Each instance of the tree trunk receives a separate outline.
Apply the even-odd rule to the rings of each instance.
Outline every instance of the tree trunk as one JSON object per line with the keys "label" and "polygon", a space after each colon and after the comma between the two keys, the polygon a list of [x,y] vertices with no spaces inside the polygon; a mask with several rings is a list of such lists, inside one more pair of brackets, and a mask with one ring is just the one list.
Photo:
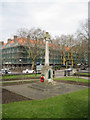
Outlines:
{"label": "tree trunk", "polygon": [[33,60],[31,69],[33,70],[34,68],[35,60]]}

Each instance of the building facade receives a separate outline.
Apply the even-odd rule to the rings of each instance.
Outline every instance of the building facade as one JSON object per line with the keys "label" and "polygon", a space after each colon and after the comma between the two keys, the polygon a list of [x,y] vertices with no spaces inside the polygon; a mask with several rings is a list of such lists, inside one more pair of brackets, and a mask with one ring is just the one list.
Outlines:
{"label": "building facade", "polygon": [[[24,45],[21,43],[23,43],[22,38],[17,38],[17,35],[16,37],[15,35],[13,40],[10,39],[9,38],[7,43],[1,42],[0,41],[0,45],[2,49],[2,64],[3,68],[15,69],[15,70],[19,69],[23,69],[30,68],[32,64],[32,60],[29,56],[26,50],[25,49]],[[50,50],[50,54],[49,55],[50,57],[49,62],[50,60],[50,65],[58,64],[62,64],[61,57],[58,51],[54,49],[52,50]],[[40,56],[35,59],[35,64],[43,64],[44,66],[45,60],[45,56],[43,55],[44,56]]]}
{"label": "building facade", "polygon": [[[24,46],[24,42],[22,38],[19,38],[16,36],[15,35],[13,40],[10,39],[9,38],[7,43],[1,42],[0,43],[0,48],[2,52],[1,61],[2,59],[2,67],[4,68],[8,68],[14,70],[18,70],[22,69],[31,68],[32,62],[32,60],[28,54]],[[79,57],[78,52],[76,55],[75,51],[71,51],[70,48],[71,47],[67,47],[63,50],[65,51],[61,51],[54,46],[52,47],[50,42],[49,47],[50,45],[49,49],[50,47],[49,54],[49,61],[50,65],[54,66],[55,65],[65,65],[67,60],[68,60],[68,64],[72,65],[72,66],[79,62],[78,59],[78,55]],[[45,55],[41,56],[37,56],[35,60],[35,65],[40,64],[44,65],[45,61]],[[82,57],[82,63],[86,63],[88,62],[88,58],[85,52]],[[31,44],[33,44],[33,40],[30,40]],[[27,39],[28,38],[25,38],[25,42]],[[44,51],[44,46],[43,49],[42,51]]]}

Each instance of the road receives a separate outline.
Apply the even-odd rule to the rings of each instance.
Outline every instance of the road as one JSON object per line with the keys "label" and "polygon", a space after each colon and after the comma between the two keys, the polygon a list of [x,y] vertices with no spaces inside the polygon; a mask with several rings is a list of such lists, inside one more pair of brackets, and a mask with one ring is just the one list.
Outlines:
{"label": "road", "polygon": [[[56,71],[55,72],[55,78],[58,78],[65,77],[64,74],[64,70],[58,70]],[[77,79],[77,77],[86,79],[90,80],[90,77],[78,76],[74,76],[70,75],[69,77],[76,77]],[[81,70],[80,72],[88,72],[84,70],[84,71]]]}

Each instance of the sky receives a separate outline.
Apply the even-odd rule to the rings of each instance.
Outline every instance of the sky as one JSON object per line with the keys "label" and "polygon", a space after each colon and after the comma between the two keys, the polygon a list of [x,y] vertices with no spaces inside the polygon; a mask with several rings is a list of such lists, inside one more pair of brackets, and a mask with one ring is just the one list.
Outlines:
{"label": "sky", "polygon": [[16,35],[18,29],[22,28],[26,28],[30,29],[34,27],[36,28],[40,27],[39,28],[48,32],[53,36],[55,36],[63,34],[71,34],[75,33],[78,28],[79,28],[80,22],[84,21],[84,20],[88,19],[88,0],[62,0],[64,1],[58,0],[1,0],[0,5],[0,41],[4,41],[5,42],[10,38],[12,39],[14,35]]}

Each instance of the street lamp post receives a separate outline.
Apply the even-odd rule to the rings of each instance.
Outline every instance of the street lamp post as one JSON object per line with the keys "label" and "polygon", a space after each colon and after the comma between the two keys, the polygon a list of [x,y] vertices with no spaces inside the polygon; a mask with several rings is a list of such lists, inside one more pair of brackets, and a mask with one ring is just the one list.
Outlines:
{"label": "street lamp post", "polygon": [[[36,45],[36,56],[37,54],[37,37],[35,35]],[[36,57],[36,66],[37,64],[37,55]]]}
{"label": "street lamp post", "polygon": [[[22,59],[20,57],[19,61],[21,65],[22,62]],[[21,71],[21,67],[20,65],[20,69]]]}

